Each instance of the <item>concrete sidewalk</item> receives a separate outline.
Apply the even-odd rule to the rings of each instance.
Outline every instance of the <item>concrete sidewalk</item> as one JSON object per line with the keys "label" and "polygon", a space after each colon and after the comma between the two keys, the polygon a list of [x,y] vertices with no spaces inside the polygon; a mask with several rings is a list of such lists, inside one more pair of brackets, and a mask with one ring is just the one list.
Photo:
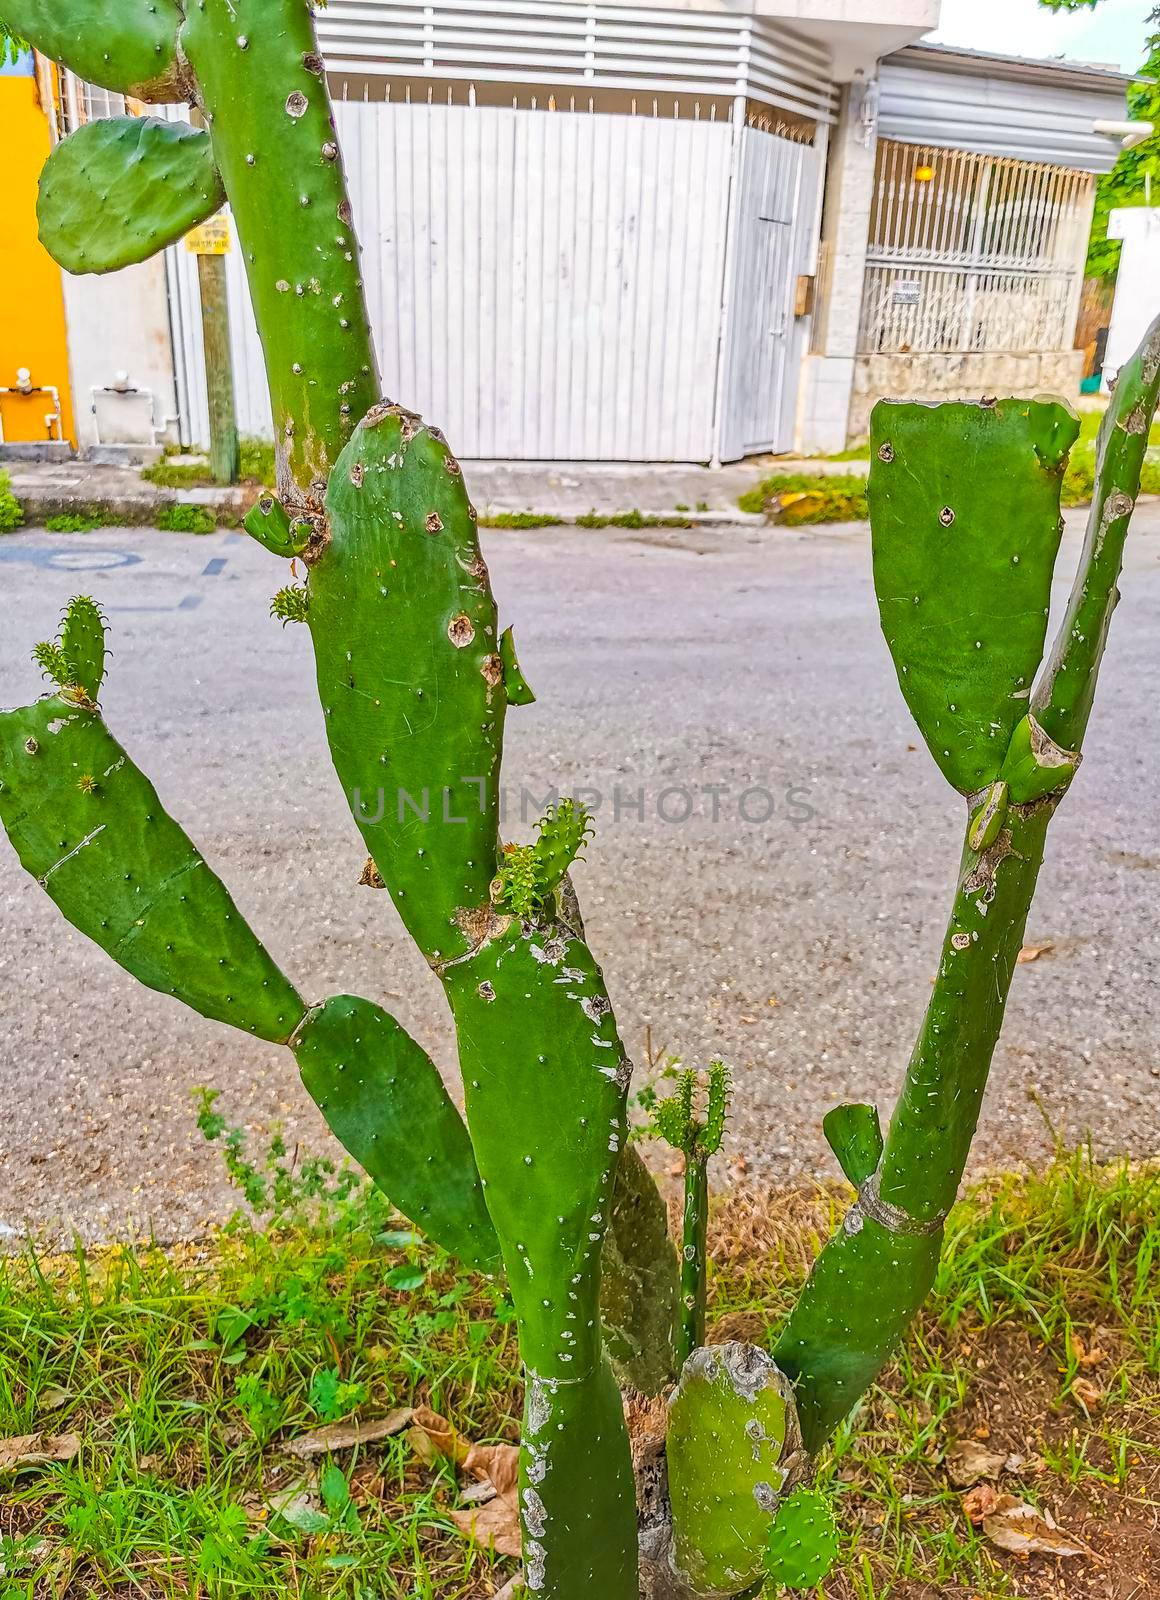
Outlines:
{"label": "concrete sidewalk", "polygon": [[[590,514],[613,517],[637,513],[646,518],[677,518],[690,524],[743,523],[752,519],[737,508],[738,498],[773,473],[813,472],[823,474],[865,472],[866,464],[792,460],[762,456],[716,468],[683,463],[643,464],[463,461],[465,476],[481,518],[531,512],[569,522]],[[97,510],[125,525],[150,525],[163,507],[181,501],[215,509],[223,522],[236,524],[260,491],[253,486],[163,488],[143,478],[137,467],[97,464],[78,459],[42,461],[6,460],[0,451],[0,471],[7,471],[13,492],[24,508],[27,522],[34,525],[56,515]]]}

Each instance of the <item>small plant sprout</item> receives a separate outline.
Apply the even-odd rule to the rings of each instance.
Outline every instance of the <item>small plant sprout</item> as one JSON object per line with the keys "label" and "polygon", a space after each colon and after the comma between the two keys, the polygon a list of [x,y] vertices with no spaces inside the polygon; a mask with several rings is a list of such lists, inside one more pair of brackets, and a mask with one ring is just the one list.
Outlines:
{"label": "small plant sprout", "polygon": [[714,1060],[704,1075],[692,1068],[681,1071],[676,1093],[656,1104],[653,1114],[654,1133],[685,1155],[680,1324],[678,1339],[678,1361],[681,1366],[705,1340],[707,1276],[708,1166],[710,1158],[721,1149],[732,1085],[729,1070],[721,1060]]}
{"label": "small plant sprout", "polygon": [[274,594],[270,606],[270,616],[281,620],[284,626],[289,622],[305,623],[308,619],[310,599],[308,587],[304,584],[300,585],[285,586]]}

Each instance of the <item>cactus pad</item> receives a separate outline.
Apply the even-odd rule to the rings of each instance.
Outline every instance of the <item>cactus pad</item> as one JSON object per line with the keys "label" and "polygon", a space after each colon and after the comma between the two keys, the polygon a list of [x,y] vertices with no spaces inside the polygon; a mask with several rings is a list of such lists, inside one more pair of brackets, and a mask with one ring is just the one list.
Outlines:
{"label": "cactus pad", "polygon": [[368,1000],[342,994],[310,1012],[291,1042],[305,1085],[335,1136],[401,1212],[472,1270],[493,1273],[501,1269],[498,1240],[486,1209],[468,1133],[429,1057],[394,1019]]}
{"label": "cactus pad", "polygon": [[209,135],[189,126],[153,118],[117,117],[87,122],[56,146],[42,170],[37,212],[41,242],[60,265],[72,273],[103,273],[145,260],[219,209],[226,198],[213,160]]}
{"label": "cactus pad", "polygon": [[327,500],[331,539],[311,570],[309,615],[320,694],[333,761],[364,841],[408,929],[428,958],[461,954],[471,943],[460,925],[463,915],[488,904],[498,829],[498,769],[506,700],[493,602],[462,475],[443,438],[399,407],[382,406],[360,424],[331,476]]}
{"label": "cactus pad", "polygon": [[674,1539],[672,1565],[696,1594],[737,1595],[761,1580],[767,1538],[782,1498],[805,1468],[792,1385],[767,1353],[754,1346],[734,1342],[696,1350],[685,1365],[670,1411],[667,1453]]}
{"label": "cactus pad", "polygon": [[0,816],[22,864],[40,883],[74,927],[94,941],[143,984],[172,995],[202,1014],[272,1041],[285,1041],[301,1018],[306,1007],[249,928],[224,887],[176,821],[167,815],[151,783],[110,735],[95,711],[53,694],[31,706],[0,714]]}
{"label": "cactus pad", "polygon": [[177,61],[176,41],[182,15],[172,0],[51,0],[4,0],[4,23],[12,34],[27,40],[44,55],[63,64],[85,81],[149,102],[174,102],[187,98],[187,78]]}
{"label": "cactus pad", "polygon": [[823,1117],[823,1132],[846,1178],[855,1188],[859,1188],[877,1168],[884,1147],[879,1115],[875,1106],[862,1104],[842,1104],[833,1109]]}
{"label": "cactus pad", "polygon": [[1059,504],[1063,470],[1080,422],[1064,402],[1004,400],[988,404],[923,405],[880,402],[872,412],[869,490],[875,582],[883,628],[908,706],[945,777],[962,793],[973,794],[998,778],[1012,733],[1026,712],[1033,681],[1043,656],[1051,581],[1062,529]]}
{"label": "cactus pad", "polygon": [[838,1533],[833,1513],[826,1498],[816,1489],[799,1487],[783,1501],[770,1531],[765,1553],[765,1568],[769,1589],[812,1589],[826,1578],[837,1558],[839,1547]]}
{"label": "cactus pad", "polygon": [[243,519],[243,527],[256,541],[273,554],[289,559],[303,555],[311,545],[313,530],[311,523],[302,520],[292,521],[282,503],[273,495],[263,494],[255,503]]}

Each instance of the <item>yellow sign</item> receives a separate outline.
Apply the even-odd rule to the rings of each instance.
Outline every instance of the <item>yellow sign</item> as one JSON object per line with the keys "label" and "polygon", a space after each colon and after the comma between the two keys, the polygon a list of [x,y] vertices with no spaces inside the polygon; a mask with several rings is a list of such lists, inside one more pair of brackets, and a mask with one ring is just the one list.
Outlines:
{"label": "yellow sign", "polygon": [[186,248],[192,253],[200,255],[224,255],[231,250],[231,242],[229,218],[224,213],[219,213],[193,229],[185,236]]}

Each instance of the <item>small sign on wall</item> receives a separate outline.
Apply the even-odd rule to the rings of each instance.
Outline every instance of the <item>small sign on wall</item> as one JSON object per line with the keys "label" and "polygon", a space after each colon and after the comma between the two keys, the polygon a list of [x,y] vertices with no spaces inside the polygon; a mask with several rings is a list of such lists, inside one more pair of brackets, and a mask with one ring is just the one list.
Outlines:
{"label": "small sign on wall", "polygon": [[185,237],[186,248],[189,252],[199,255],[224,255],[231,250],[231,239],[229,219],[225,213],[219,213],[191,230]]}
{"label": "small sign on wall", "polygon": [[894,305],[916,305],[920,302],[921,290],[921,283],[917,280],[907,280],[903,279],[895,281],[891,290],[891,300]]}

